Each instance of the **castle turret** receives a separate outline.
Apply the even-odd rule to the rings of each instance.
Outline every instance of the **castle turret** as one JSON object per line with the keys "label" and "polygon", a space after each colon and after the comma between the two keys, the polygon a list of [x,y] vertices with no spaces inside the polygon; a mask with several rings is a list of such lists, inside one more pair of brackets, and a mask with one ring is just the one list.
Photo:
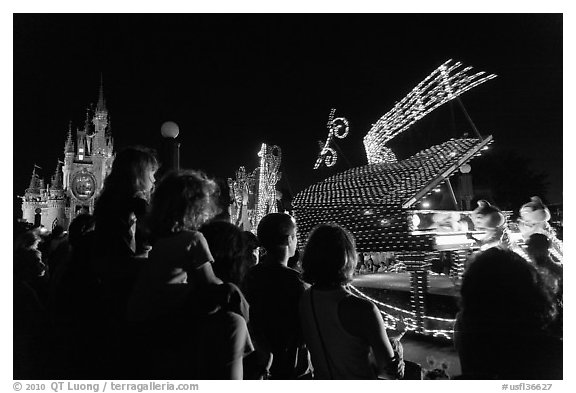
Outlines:
{"label": "castle turret", "polygon": [[109,123],[108,116],[108,111],[105,102],[103,88],[103,79],[101,74],[99,97],[98,101],[92,121],[95,128],[94,135],[93,154],[99,154],[105,156],[107,155],[107,133],[106,129]]}
{"label": "castle turret", "polygon": [[39,194],[40,190],[40,180],[37,174],[36,173],[36,168],[39,168],[35,163],[31,177],[30,183],[28,188],[26,191],[27,195],[29,193]]}
{"label": "castle turret", "polygon": [[58,160],[55,172],[51,179],[51,183],[50,188],[52,190],[62,190],[63,186],[62,175],[60,170],[60,166],[62,162]]}
{"label": "castle turret", "polygon": [[106,112],[107,114],[107,109],[106,109],[104,96],[103,91],[103,77],[101,72],[100,77],[100,83],[99,98],[96,110],[98,111],[96,112]]}
{"label": "castle turret", "polygon": [[39,213],[43,207],[44,201],[42,193],[42,189],[43,186],[37,173],[36,174],[36,169],[42,169],[35,164],[34,166],[29,186],[26,190],[24,196],[22,205],[23,219],[31,223],[38,224],[36,217]]}
{"label": "castle turret", "polygon": [[55,172],[51,179],[48,198],[46,202],[46,210],[43,219],[46,226],[49,225],[53,228],[57,224],[67,228],[69,221],[66,210],[66,195],[63,187],[61,167],[62,161],[58,160],[57,161]]}
{"label": "castle turret", "polygon": [[89,152],[88,153],[87,140],[87,136],[89,129],[89,108],[87,108],[86,113],[86,118],[84,128],[80,129],[77,129],[77,159],[80,161],[84,161]]}
{"label": "castle turret", "polygon": [[93,172],[96,178],[96,186],[98,191],[102,190],[104,180],[109,172],[109,168],[112,158],[112,143],[110,131],[110,121],[104,97],[102,73],[101,76],[99,94],[98,100],[92,121],[95,130],[94,135],[94,140],[92,154]]}
{"label": "castle turret", "polygon": [[74,153],[74,143],[72,137],[72,123],[70,120],[69,125],[68,134],[67,139],[65,144],[64,153],[66,157],[69,154],[73,155]]}
{"label": "castle turret", "polygon": [[64,155],[64,164],[62,168],[63,178],[63,190],[68,188],[70,172],[72,167],[75,151],[74,143],[72,137],[72,124],[71,120],[69,124],[68,135],[67,140],[65,144]]}

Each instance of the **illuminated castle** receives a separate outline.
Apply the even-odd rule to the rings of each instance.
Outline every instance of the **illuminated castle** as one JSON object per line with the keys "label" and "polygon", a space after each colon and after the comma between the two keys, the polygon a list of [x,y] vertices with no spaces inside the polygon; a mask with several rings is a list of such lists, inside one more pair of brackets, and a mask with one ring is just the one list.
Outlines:
{"label": "illuminated castle", "polygon": [[64,161],[58,160],[55,172],[48,185],[35,171],[40,167],[34,166],[30,183],[23,196],[22,210],[25,221],[51,229],[57,224],[67,228],[71,220],[81,212],[93,213],[95,197],[102,188],[105,177],[109,173],[113,157],[113,141],[110,131],[110,121],[104,98],[103,87],[101,82],[98,102],[96,108],[92,111],[88,108],[84,126],[77,129],[73,138],[72,126],[70,122],[64,149]]}

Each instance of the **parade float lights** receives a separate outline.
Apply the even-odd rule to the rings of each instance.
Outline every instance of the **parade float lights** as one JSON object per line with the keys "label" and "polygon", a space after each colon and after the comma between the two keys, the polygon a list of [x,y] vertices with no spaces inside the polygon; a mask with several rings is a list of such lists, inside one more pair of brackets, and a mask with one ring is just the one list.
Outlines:
{"label": "parade float lights", "polygon": [[[406,331],[416,331],[418,327],[414,312],[386,304],[379,301],[368,296],[353,286],[349,286],[350,289],[359,296],[368,300],[379,306],[379,310],[382,316],[387,329],[396,329],[398,325],[399,321],[403,321],[406,326]],[[438,325],[446,327],[445,329],[425,329],[424,333],[431,335],[434,337],[440,337],[450,340],[453,333],[452,327],[455,321],[454,319],[425,316],[424,319]]]}
{"label": "parade float lights", "polygon": [[277,146],[269,146],[263,142],[258,154],[260,165],[253,171],[248,173],[243,165],[237,170],[235,179],[228,178],[228,185],[229,185],[232,202],[230,214],[232,221],[245,230],[256,232],[257,226],[260,220],[266,215],[277,211],[276,201],[277,197],[276,185],[282,176],[279,171],[282,155],[281,149]]}
{"label": "parade float lights", "polygon": [[282,176],[279,170],[282,156],[280,147],[276,146],[269,146],[263,143],[258,154],[260,158],[259,179],[256,212],[256,219],[253,227],[256,229],[260,220],[267,214],[277,212],[276,201],[276,185]]}
{"label": "parade float lights", "polygon": [[230,212],[232,221],[244,230],[252,230],[252,224],[255,216],[254,203],[249,207],[249,203],[251,200],[250,196],[256,193],[255,185],[257,184],[258,168],[247,174],[245,167],[241,166],[236,172],[236,176],[235,179],[228,178],[228,183],[230,191],[232,203]]}
{"label": "parade float lights", "polygon": [[[327,127],[329,130],[327,138],[324,144],[320,143],[321,150],[314,166],[314,169],[318,169],[323,163],[328,167],[332,167],[337,161],[337,152],[332,148],[330,146],[334,137],[341,139],[345,138],[349,132],[349,123],[347,119],[343,117],[334,118],[336,109],[332,109],[329,116]],[[342,133],[339,133],[342,128],[344,129]]]}
{"label": "parade float lights", "polygon": [[379,119],[372,127],[363,140],[369,164],[395,162],[396,158],[391,150],[385,146],[387,142],[406,130],[412,125],[435,109],[459,96],[469,90],[497,76],[483,72],[471,73],[472,67],[462,68],[461,62],[454,62],[450,59],[436,69],[421,82],[400,101],[395,104],[393,108]]}
{"label": "parade float lights", "polygon": [[[470,73],[471,67],[462,68],[461,63],[448,60],[413,89],[410,93],[374,124],[363,140],[369,165],[350,169],[330,177],[303,190],[293,200],[294,211],[298,225],[300,246],[304,245],[307,235],[315,225],[328,222],[335,222],[346,228],[355,236],[358,252],[395,252],[411,275],[411,311],[394,308],[369,297],[353,286],[353,290],[378,305],[389,327],[394,327],[397,320],[402,316],[410,329],[418,333],[451,338],[454,319],[437,318],[426,315],[425,300],[428,285],[427,272],[433,261],[442,252],[452,253],[455,260],[451,273],[461,276],[467,254],[461,247],[470,247],[470,240],[465,240],[460,233],[439,233],[435,231],[416,231],[412,225],[414,213],[422,210],[408,210],[445,184],[451,189],[449,178],[461,167],[485,150],[492,141],[492,136],[485,137],[454,139],[424,150],[400,162],[386,143],[436,108],[496,76],[482,72]],[[323,158],[322,151],[316,163],[321,163]]]}

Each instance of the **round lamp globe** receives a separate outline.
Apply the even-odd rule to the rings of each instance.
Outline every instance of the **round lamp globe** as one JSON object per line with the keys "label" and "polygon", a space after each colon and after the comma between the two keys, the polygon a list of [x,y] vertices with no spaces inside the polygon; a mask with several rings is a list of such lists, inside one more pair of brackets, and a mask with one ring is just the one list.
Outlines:
{"label": "round lamp globe", "polygon": [[463,164],[459,169],[461,173],[465,173],[464,174],[472,172],[471,171],[471,166],[468,164]]}
{"label": "round lamp globe", "polygon": [[176,138],[179,134],[179,129],[178,125],[174,122],[170,121],[167,121],[162,124],[161,129],[161,135],[165,138]]}

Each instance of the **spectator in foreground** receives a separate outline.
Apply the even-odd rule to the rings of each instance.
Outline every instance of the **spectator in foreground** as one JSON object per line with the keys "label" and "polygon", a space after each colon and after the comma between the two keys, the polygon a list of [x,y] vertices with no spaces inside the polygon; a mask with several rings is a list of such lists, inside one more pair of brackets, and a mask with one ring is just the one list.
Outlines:
{"label": "spectator in foreground", "polygon": [[295,254],[297,240],[295,223],[290,215],[282,213],[271,213],[262,218],[258,226],[257,234],[260,245],[264,248],[266,253],[261,262],[250,269],[247,276],[245,293],[250,304],[251,326],[256,348],[265,359],[272,353],[272,363],[269,371],[271,379],[294,379],[303,377],[310,372],[309,355],[304,343],[299,320],[298,305],[300,298],[306,287],[300,279],[298,271],[287,267],[288,259]]}
{"label": "spectator in foreground", "polygon": [[214,199],[216,184],[202,173],[194,171],[181,171],[166,175],[159,184],[152,198],[150,221],[153,229],[154,242],[149,258],[149,266],[143,271],[130,302],[130,315],[136,329],[142,328],[133,352],[140,355],[134,362],[140,365],[138,377],[143,378],[174,379],[243,379],[242,359],[253,350],[245,319],[241,315],[242,311],[232,301],[242,294],[233,283],[224,283],[214,273],[212,266],[214,259],[204,235],[197,229],[216,213]]}
{"label": "spectator in foreground", "polygon": [[49,367],[52,361],[53,350],[50,339],[53,332],[50,318],[46,308],[46,293],[43,289],[43,278],[45,271],[41,253],[38,249],[40,238],[35,231],[30,230],[20,234],[14,242],[13,270],[13,377],[18,379],[51,378]]}
{"label": "spectator in foreground", "polygon": [[231,282],[240,287],[251,262],[247,260],[245,238],[242,230],[230,222],[213,220],[203,225],[200,230],[205,237],[215,260],[213,266],[216,276],[226,282]]}
{"label": "spectator in foreground", "polygon": [[491,248],[475,256],[464,275],[461,290],[461,309],[458,315],[455,330],[455,344],[459,354],[464,379],[562,379],[562,340],[549,334],[547,328],[555,318],[556,310],[553,294],[541,276],[533,266],[518,255],[511,251]]}
{"label": "spectator in foreground", "polygon": [[125,313],[127,300],[142,264],[140,259],[134,258],[145,252],[143,223],[148,209],[148,200],[154,185],[154,175],[158,167],[154,153],[150,150],[142,147],[130,147],[119,152],[114,159],[111,172],[106,178],[102,192],[96,202],[94,213],[95,227],[93,249],[92,253],[94,269],[102,283],[104,298],[112,318],[122,322]]}
{"label": "spectator in foreground", "polygon": [[553,288],[556,293],[561,293],[563,274],[563,266],[554,262],[550,255],[550,251],[549,251],[551,243],[549,239],[545,234],[539,233],[534,233],[526,240],[527,246],[526,251],[540,273],[543,274],[549,285]]}
{"label": "spectator in foreground", "polygon": [[304,294],[300,302],[300,317],[305,339],[311,352],[315,379],[369,379],[384,378],[395,379],[403,377],[404,369],[401,346],[396,342],[396,353],[388,337],[384,323],[379,311],[373,303],[355,296],[348,290],[347,285],[351,280],[357,261],[357,255],[354,239],[350,233],[341,227],[334,224],[322,224],[315,228],[311,233],[305,248],[302,263],[304,280],[313,285]]}

